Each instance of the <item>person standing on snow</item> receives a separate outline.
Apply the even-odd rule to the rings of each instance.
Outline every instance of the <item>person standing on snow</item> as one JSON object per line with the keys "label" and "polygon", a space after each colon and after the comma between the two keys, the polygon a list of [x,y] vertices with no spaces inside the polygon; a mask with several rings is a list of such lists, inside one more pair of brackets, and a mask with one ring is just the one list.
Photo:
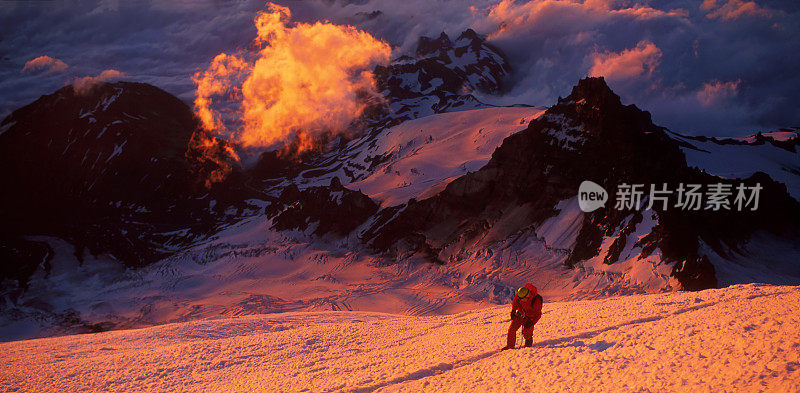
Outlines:
{"label": "person standing on snow", "polygon": [[525,347],[532,347],[532,336],[534,325],[540,320],[542,313],[542,297],[539,295],[536,287],[529,283],[517,291],[512,304],[511,319],[511,324],[508,330],[507,339],[507,345],[501,350],[514,349],[516,344],[516,332],[522,326],[523,328],[522,333],[525,340]]}

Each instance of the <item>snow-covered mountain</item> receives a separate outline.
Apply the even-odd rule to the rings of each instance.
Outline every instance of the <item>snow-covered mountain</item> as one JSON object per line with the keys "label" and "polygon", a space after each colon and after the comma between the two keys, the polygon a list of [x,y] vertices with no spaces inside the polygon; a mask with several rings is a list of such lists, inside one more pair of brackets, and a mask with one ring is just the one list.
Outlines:
{"label": "snow-covered mountain", "polygon": [[512,69],[503,54],[472,30],[468,29],[452,41],[444,32],[436,39],[421,37],[414,57],[402,56],[387,66],[378,66],[375,70],[375,76],[378,88],[390,101],[388,117],[393,124],[399,121],[426,116],[431,114],[470,109],[487,106],[473,96],[471,92],[499,93],[505,90],[505,83]]}
{"label": "snow-covered mountain", "polygon": [[197,124],[189,108],[175,97],[155,87],[137,83],[120,82],[98,86],[90,91],[77,93],[72,86],[67,86],[14,112],[3,121],[0,137],[0,180],[5,188],[2,194],[3,271],[0,279],[8,277],[24,283],[40,262],[46,267],[53,255],[46,242],[22,237],[33,234],[62,238],[75,246],[75,253],[80,259],[85,251],[93,254],[106,253],[128,266],[144,266],[190,244],[194,237],[212,228],[221,218],[208,210],[208,195],[224,193],[221,189],[209,190],[204,187],[204,174],[215,169],[214,155],[200,158],[192,155],[194,145],[201,134],[197,132]]}
{"label": "snow-covered mountain", "polygon": [[508,306],[494,307],[441,316],[409,316],[362,312],[302,312],[209,319],[139,329],[0,343],[1,389],[46,392],[81,391],[201,391],[205,392],[264,391],[360,392],[457,391],[615,392],[624,391],[750,391],[795,392],[800,390],[800,356],[797,331],[800,288],[748,284],[707,291],[628,296],[604,299],[545,303],[542,318],[535,328],[533,347],[500,352],[508,324]]}
{"label": "snow-covered mountain", "polygon": [[[231,147],[200,131],[189,107],[156,87],[130,83],[104,84],[84,95],[68,86],[16,111],[0,123],[0,161],[4,167],[1,215],[4,221],[0,250],[3,258],[0,336],[6,339],[145,326],[219,316],[311,310],[356,310],[418,315],[453,313],[508,302],[515,287],[533,281],[547,300],[604,297],[611,295],[702,289],[752,282],[800,284],[800,155],[796,130],[786,130],[740,139],[713,139],[683,136],[653,124],[647,112],[621,102],[600,77],[581,80],[568,95],[549,108],[524,106],[496,107],[476,100],[469,92],[502,93],[510,69],[502,54],[469,30],[452,42],[445,34],[436,39],[422,38],[414,57],[406,56],[374,71],[386,101],[364,113],[358,136],[327,142],[325,148],[298,161],[265,152],[252,168],[235,168],[227,151]],[[666,185],[673,190],[680,184],[761,186],[759,210],[614,209],[613,197],[619,184]],[[587,214],[578,207],[578,187],[586,179],[605,187],[612,202]]]}

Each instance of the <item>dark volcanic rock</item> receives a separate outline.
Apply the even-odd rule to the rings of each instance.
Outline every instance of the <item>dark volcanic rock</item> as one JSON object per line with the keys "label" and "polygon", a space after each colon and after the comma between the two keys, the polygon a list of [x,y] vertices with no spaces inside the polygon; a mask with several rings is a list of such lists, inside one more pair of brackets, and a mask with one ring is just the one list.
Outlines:
{"label": "dark volcanic rock", "polygon": [[[44,235],[62,238],[77,246],[76,254],[80,257],[86,249],[93,253],[109,253],[129,266],[140,266],[161,258],[190,239],[180,239],[168,232],[184,229],[200,232],[211,229],[217,221],[208,208],[210,199],[238,198],[230,194],[238,191],[236,176],[230,176],[225,187],[209,190],[209,177],[231,165],[221,143],[198,131],[197,123],[189,107],[177,98],[153,86],[137,83],[100,84],[87,93],[77,94],[70,85],[15,111],[2,122],[5,133],[0,134],[0,179],[3,189],[0,199],[0,216],[3,222],[1,247],[12,256],[6,260],[3,276],[24,280],[31,270],[30,264],[39,265],[42,252],[22,238],[31,235]],[[201,139],[205,140],[204,151],[197,151]]]}
{"label": "dark volcanic rock", "polygon": [[333,234],[341,236],[347,235],[378,211],[379,206],[363,193],[344,188],[338,178],[333,178],[329,186],[325,187],[313,187],[300,191],[296,185],[291,185],[282,192],[277,202],[268,208],[268,215],[273,216],[273,229],[280,230],[291,230],[295,229],[303,231],[313,224],[318,224],[312,233],[316,235]]}
{"label": "dark volcanic rock", "polygon": [[682,283],[683,289],[691,291],[697,291],[717,287],[718,283],[715,276],[715,270],[713,266],[706,255],[704,255],[695,260],[688,259],[683,262],[676,263],[671,274],[675,277]]}

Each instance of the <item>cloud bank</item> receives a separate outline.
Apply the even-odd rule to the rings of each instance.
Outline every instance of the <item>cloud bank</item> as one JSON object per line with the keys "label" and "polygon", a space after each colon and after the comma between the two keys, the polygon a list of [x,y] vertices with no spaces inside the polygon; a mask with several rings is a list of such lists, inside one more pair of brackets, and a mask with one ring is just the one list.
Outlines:
{"label": "cloud bank", "polygon": [[645,41],[641,41],[633,48],[629,49],[625,49],[618,53],[612,52],[596,53],[592,56],[593,64],[589,71],[589,76],[602,76],[612,83],[615,82],[640,79],[644,77],[650,77],[654,72],[660,61],[662,54],[659,48],[655,46],[652,42]]}
{"label": "cloud bank", "polygon": [[768,18],[773,15],[773,11],[763,8],[753,1],[733,0],[704,0],[700,7],[701,9],[707,12],[706,17],[713,19],[718,18],[724,20],[729,21],[745,17],[761,17]]}
{"label": "cloud bank", "polygon": [[[733,135],[776,127],[800,125],[800,111],[795,110],[800,99],[800,52],[796,48],[800,38],[800,3],[790,0],[545,0],[523,1],[501,0],[403,0],[314,1],[274,1],[290,9],[295,22],[310,24],[327,21],[340,25],[350,25],[392,45],[394,56],[413,50],[419,35],[457,34],[469,27],[486,36],[507,54],[515,71],[511,91],[504,95],[480,97],[489,103],[548,105],[567,93],[579,78],[592,74],[605,74],[612,88],[626,100],[652,112],[656,123],[687,134]],[[259,33],[253,23],[256,13],[267,9],[263,1],[222,2],[218,1],[184,2],[137,1],[63,4],[56,2],[20,2],[4,6],[0,13],[0,30],[4,67],[0,67],[0,112],[7,112],[63,85],[65,81],[113,68],[125,71],[129,78],[159,86],[189,102],[196,98],[192,75],[205,70],[217,54],[256,50],[251,39]],[[70,65],[63,72],[20,73],[26,62],[45,53]]]}

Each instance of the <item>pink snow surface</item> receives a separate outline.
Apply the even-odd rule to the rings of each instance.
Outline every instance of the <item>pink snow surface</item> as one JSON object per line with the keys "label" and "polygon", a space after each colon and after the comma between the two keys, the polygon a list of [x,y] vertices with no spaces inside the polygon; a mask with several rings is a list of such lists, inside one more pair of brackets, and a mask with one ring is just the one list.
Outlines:
{"label": "pink snow surface", "polygon": [[800,392],[800,287],[750,284],[700,292],[684,292],[562,302],[545,302],[543,318],[534,330],[534,348],[500,352],[508,322],[508,305],[450,315],[421,317],[361,312],[305,312],[210,319],[140,329],[0,343],[0,390],[48,392],[81,391],[192,391],[217,392],[248,391],[540,391],[544,392],[651,391],[746,391]]}

